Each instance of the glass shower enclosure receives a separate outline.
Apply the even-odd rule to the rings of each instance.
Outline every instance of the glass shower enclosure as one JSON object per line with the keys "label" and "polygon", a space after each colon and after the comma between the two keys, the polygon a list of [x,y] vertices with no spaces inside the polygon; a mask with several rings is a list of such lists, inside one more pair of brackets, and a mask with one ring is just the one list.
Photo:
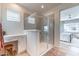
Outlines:
{"label": "glass shower enclosure", "polygon": [[[38,55],[36,56],[41,55],[43,55],[49,50],[52,48],[53,48],[53,43],[54,45],[53,41],[54,43],[54,19],[53,14],[49,15],[43,16],[41,18],[35,14],[31,16],[34,17],[35,17],[35,24],[27,24],[25,20],[26,28],[26,29],[31,30],[29,33],[28,31],[27,40],[27,51],[28,49],[27,53],[29,51],[31,55],[35,55],[35,56]],[[36,31],[33,32],[34,29]],[[32,35],[31,36],[31,37],[28,36]],[[30,26],[31,27],[29,27],[29,26]],[[34,37],[34,35],[35,35],[35,36]],[[33,37],[33,38],[32,39],[32,37]],[[31,53],[32,53],[33,54],[31,54]],[[27,27],[28,27],[28,28],[27,28]]]}
{"label": "glass shower enclosure", "polygon": [[53,28],[54,24],[53,15],[46,15],[48,16],[44,16],[42,21],[41,30],[41,34],[40,32],[41,36],[40,35],[41,39],[40,37],[39,51],[40,51],[39,54],[42,55],[52,48],[53,48],[53,44],[54,40],[53,42],[54,38],[54,26]]}

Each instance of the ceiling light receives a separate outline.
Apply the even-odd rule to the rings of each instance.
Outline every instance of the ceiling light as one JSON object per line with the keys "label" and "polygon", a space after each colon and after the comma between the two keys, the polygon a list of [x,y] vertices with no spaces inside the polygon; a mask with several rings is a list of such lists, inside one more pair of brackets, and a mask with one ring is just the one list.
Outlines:
{"label": "ceiling light", "polygon": [[44,8],[44,5],[41,5],[41,8]]}

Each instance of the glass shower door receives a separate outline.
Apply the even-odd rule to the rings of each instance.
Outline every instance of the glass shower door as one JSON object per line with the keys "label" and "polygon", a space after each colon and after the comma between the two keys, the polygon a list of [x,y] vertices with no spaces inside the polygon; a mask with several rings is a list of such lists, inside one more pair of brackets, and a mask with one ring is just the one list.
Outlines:
{"label": "glass shower door", "polygon": [[48,34],[47,38],[48,36],[47,43],[47,49],[49,49],[53,48],[54,40],[54,21],[52,13],[51,15],[48,15]]}
{"label": "glass shower door", "polygon": [[[40,40],[41,47],[40,46],[41,50],[40,49],[41,53],[41,54],[47,51],[47,50],[52,48],[53,46],[53,36],[54,32],[52,31],[54,31],[53,26],[53,16],[51,15],[47,16],[46,15],[43,19],[42,24],[41,37],[41,42]],[[44,48],[41,48],[42,46]]]}
{"label": "glass shower door", "polygon": [[47,28],[48,30],[48,26],[47,22],[48,22],[46,17],[43,17],[42,22],[40,35],[41,36],[40,41],[40,45],[39,43],[40,47],[39,46],[40,50],[39,48],[40,55],[46,51],[47,49],[47,37],[48,33],[46,32],[48,32]]}

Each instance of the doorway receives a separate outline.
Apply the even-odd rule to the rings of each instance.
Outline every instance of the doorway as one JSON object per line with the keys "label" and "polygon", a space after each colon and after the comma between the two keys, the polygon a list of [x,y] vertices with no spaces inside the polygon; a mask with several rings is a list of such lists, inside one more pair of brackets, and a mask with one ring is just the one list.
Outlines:
{"label": "doorway", "polygon": [[60,44],[66,46],[70,46],[79,48],[79,13],[78,15],[79,11],[79,6],[76,6],[65,10],[62,10],[60,13]]}

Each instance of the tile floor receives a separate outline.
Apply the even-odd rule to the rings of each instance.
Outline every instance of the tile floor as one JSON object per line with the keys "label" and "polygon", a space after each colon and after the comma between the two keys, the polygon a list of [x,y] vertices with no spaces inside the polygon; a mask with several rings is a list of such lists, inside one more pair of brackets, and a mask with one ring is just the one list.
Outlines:
{"label": "tile floor", "polygon": [[44,56],[79,56],[79,48],[78,47],[70,46],[72,45],[68,45],[61,43],[63,44],[61,44],[57,47],[52,48],[51,50],[47,52]]}
{"label": "tile floor", "polygon": [[[57,47],[52,48],[52,49],[42,56],[79,56],[79,47],[76,47],[68,44],[64,44],[64,42],[60,42],[60,45]],[[20,56],[29,56],[27,52],[24,52],[24,53],[17,55]]]}

